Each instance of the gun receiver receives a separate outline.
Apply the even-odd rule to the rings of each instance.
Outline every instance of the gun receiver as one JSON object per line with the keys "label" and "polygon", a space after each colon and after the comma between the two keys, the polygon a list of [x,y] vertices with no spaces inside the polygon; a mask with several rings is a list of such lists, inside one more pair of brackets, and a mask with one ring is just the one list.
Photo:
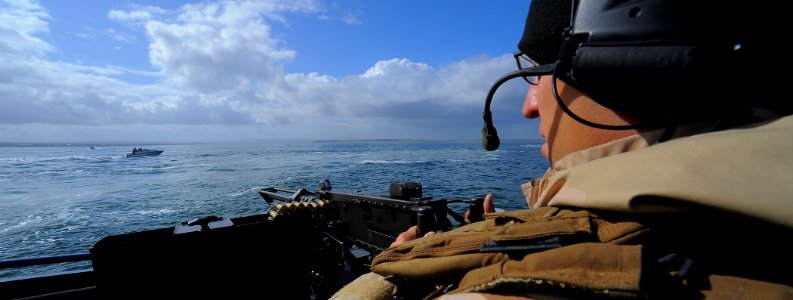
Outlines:
{"label": "gun receiver", "polygon": [[[313,220],[323,220],[328,225],[325,229],[338,237],[350,237],[356,245],[376,254],[388,247],[398,235],[414,225],[418,227],[418,235],[422,236],[429,231],[443,231],[451,229],[452,225],[447,217],[447,213],[460,223],[464,222],[460,215],[447,207],[448,202],[468,202],[473,215],[481,216],[483,198],[476,198],[461,200],[433,199],[432,197],[423,197],[421,183],[414,181],[392,182],[389,188],[389,195],[385,196],[357,191],[334,191],[328,180],[322,180],[318,192],[311,192],[305,189],[294,191],[270,187],[259,190],[259,195],[272,206],[268,213],[273,219],[286,215],[307,211],[311,211]],[[273,206],[273,201],[281,202]]]}
{"label": "gun receiver", "polygon": [[466,224],[463,216],[449,208],[447,204],[458,202],[468,203],[472,221],[482,220],[483,208],[483,198],[459,199],[437,199],[422,196],[422,187],[418,181],[392,182],[389,187],[389,195],[378,195],[355,190],[333,190],[328,180],[321,180],[318,191],[312,192],[306,189],[290,190],[271,187],[258,190],[261,197],[271,206],[267,213],[271,221],[288,220],[300,220],[311,223],[322,238],[318,252],[322,258],[313,263],[311,285],[319,287],[311,294],[324,295],[344,284],[344,276],[353,279],[369,270],[372,259],[390,245],[398,235],[415,225],[419,236],[431,231],[444,231],[453,228],[447,214],[461,224]]}

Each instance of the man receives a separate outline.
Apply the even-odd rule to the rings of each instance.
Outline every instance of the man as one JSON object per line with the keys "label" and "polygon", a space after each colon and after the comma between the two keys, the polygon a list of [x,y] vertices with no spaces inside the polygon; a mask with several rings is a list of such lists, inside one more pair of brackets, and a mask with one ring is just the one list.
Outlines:
{"label": "man", "polygon": [[766,5],[712,7],[692,1],[583,1],[533,0],[516,57],[520,70],[499,78],[488,98],[485,116],[485,146],[490,150],[498,146],[488,106],[497,87],[510,78],[524,77],[532,85],[523,105],[523,116],[540,119],[539,132],[546,140],[541,151],[553,166],[543,177],[523,186],[530,209],[489,215],[484,221],[416,240],[410,229],[373,261],[373,274],[366,275],[336,294],[340,300],[349,295],[376,297],[359,291],[380,291],[379,298],[390,296],[465,299],[669,298],[793,299],[793,250],[787,241],[793,232],[793,123],[789,104],[775,98],[767,87],[779,84],[782,79],[766,75],[781,66],[766,61],[777,53],[772,23],[775,11]]}

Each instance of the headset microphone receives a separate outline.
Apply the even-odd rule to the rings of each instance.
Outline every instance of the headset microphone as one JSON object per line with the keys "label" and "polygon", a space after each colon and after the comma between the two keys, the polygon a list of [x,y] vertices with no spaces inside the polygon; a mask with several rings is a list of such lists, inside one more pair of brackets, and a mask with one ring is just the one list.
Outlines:
{"label": "headset microphone", "polygon": [[500,140],[498,136],[495,128],[492,124],[492,113],[487,109],[484,113],[483,117],[485,121],[485,125],[482,129],[482,144],[484,148],[488,151],[493,151],[497,149],[500,144]]}
{"label": "headset microphone", "polygon": [[497,131],[494,126],[492,120],[492,113],[490,110],[490,106],[493,97],[496,91],[502,84],[511,79],[526,76],[535,76],[552,74],[556,64],[549,64],[531,68],[523,69],[511,72],[499,78],[491,87],[486,98],[485,108],[483,113],[483,117],[485,125],[482,130],[482,146],[488,151],[494,151],[500,146],[500,140],[497,135]]}

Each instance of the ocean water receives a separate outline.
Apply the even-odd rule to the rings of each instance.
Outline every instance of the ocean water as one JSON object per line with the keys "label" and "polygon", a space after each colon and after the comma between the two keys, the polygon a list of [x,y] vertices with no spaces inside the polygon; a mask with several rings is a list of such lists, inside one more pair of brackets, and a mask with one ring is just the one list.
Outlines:
{"label": "ocean water", "polygon": [[[483,151],[479,141],[391,141],[301,142],[254,144],[147,145],[146,148],[165,150],[161,156],[128,158],[124,154],[130,152],[133,146],[59,147],[0,147],[0,260],[87,253],[91,245],[108,235],[174,226],[180,222],[208,215],[235,217],[264,213],[269,207],[256,192],[259,188],[269,187],[316,190],[319,180],[328,179],[336,189],[354,189],[386,195],[390,181],[417,180],[422,183],[424,195],[436,198],[462,198],[479,197],[489,192],[495,193],[497,207],[508,209],[525,208],[525,203],[519,185],[543,174],[548,164],[540,154],[541,140],[505,140],[496,152]],[[33,276],[90,269],[90,261],[14,269],[0,270],[0,281]],[[460,213],[466,208],[452,206]]]}

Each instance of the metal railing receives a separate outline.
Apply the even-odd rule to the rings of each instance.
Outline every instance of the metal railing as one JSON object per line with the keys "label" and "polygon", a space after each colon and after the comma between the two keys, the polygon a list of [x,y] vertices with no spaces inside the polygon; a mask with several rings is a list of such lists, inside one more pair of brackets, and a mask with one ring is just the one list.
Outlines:
{"label": "metal railing", "polygon": [[60,263],[69,262],[75,262],[82,261],[91,260],[91,255],[88,253],[81,254],[74,254],[54,256],[40,257],[9,260],[0,260],[0,269],[16,268],[20,267],[33,266],[39,265]]}

